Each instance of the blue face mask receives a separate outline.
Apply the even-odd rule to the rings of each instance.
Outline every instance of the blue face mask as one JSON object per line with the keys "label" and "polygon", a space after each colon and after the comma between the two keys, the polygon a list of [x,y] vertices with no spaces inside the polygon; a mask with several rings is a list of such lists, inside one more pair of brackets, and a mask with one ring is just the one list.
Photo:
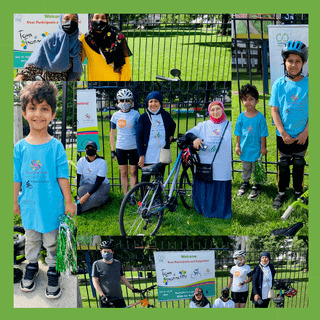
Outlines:
{"label": "blue face mask", "polygon": [[131,107],[131,103],[122,102],[118,104],[118,105],[121,110],[121,111],[125,112],[129,111]]}
{"label": "blue face mask", "polygon": [[110,261],[113,260],[113,254],[109,252],[105,252],[101,254],[102,258],[106,261]]}

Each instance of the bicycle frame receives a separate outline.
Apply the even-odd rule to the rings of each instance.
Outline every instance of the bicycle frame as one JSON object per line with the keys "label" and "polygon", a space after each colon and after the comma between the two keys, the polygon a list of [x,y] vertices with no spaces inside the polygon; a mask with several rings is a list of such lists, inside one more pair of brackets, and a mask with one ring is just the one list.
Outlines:
{"label": "bicycle frame", "polygon": [[[166,208],[167,207],[167,203],[172,197],[178,180],[179,174],[180,169],[182,161],[182,151],[180,151],[172,169],[169,175],[164,184],[163,184],[161,180],[160,179],[159,184],[156,189],[152,197],[149,205],[148,210],[150,210],[153,203],[159,187],[159,185],[166,197],[166,203],[161,207],[154,211],[154,213],[162,210]],[[166,187],[169,183],[173,175],[175,175],[174,176],[170,190],[168,195],[165,190]]]}
{"label": "bicycle frame", "polygon": [[139,301],[134,303],[127,306],[126,307],[126,308],[130,308],[138,305],[141,304],[141,308],[147,308],[150,304],[148,300],[146,299],[148,298],[145,298]]}

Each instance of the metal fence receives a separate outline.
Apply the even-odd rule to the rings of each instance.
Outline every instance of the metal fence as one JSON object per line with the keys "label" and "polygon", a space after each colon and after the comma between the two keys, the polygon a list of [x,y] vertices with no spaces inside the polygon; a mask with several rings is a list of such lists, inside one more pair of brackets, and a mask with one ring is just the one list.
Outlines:
{"label": "metal fence", "polygon": [[[215,250],[215,273],[216,297],[209,297],[211,305],[218,296],[219,298],[221,289],[227,285],[230,278],[230,269],[234,265],[232,256],[234,245],[228,242],[230,237],[203,237],[199,238],[193,237],[155,237],[147,239],[139,237],[113,237],[115,244],[115,259],[121,261],[125,275],[131,284],[136,288],[143,289],[157,283],[153,253],[155,251],[178,251],[211,250]],[[305,308],[309,306],[308,289],[308,250],[305,248],[297,250],[292,250],[290,246],[276,250],[266,246],[263,250],[268,250],[271,255],[273,264],[276,270],[276,274],[275,279],[289,279],[297,281],[293,286],[298,292],[297,296],[292,298],[285,298],[285,308]],[[83,305],[84,307],[95,308],[99,307],[98,300],[99,298],[92,284],[91,274],[93,262],[102,258],[98,247],[78,244],[78,271],[79,282]],[[149,294],[148,298],[149,302],[159,308],[189,308],[189,300],[172,301],[162,302],[158,301],[157,288]],[[253,270],[258,264],[259,258],[261,251],[247,251],[246,262]],[[123,292],[124,298],[127,304],[131,303],[139,300],[139,294],[133,294],[123,285]],[[250,301],[251,283],[249,283],[249,297],[246,307],[250,308],[254,307],[253,303]],[[217,244],[224,246],[228,246],[225,248],[217,248]],[[272,301],[269,307],[273,308],[275,305]]]}
{"label": "metal fence", "polygon": [[[270,81],[269,66],[270,68],[269,54],[268,33],[267,26],[278,24],[308,24],[309,17],[308,14],[233,14],[231,18],[232,32],[232,66],[233,94],[238,94],[242,85],[249,83],[257,86],[259,90],[259,99],[263,104],[263,113],[265,117],[270,112],[268,102],[270,90]],[[267,154],[264,158],[264,163],[267,174],[277,174],[277,165],[279,156],[276,151],[275,157]],[[241,113],[242,111],[242,104],[239,96],[237,104]],[[233,172],[239,172],[243,171],[233,167]],[[242,162],[239,160],[233,160],[233,164]],[[275,129],[271,136],[275,139]],[[308,167],[306,167],[305,175],[308,175]]]}
{"label": "metal fence", "polygon": [[162,76],[171,77],[170,70],[176,68],[180,70],[182,80],[187,81],[224,81],[231,80],[231,27],[229,14],[118,14],[120,15],[109,15],[110,24],[119,28],[125,34],[129,47],[134,55],[131,57],[132,75],[132,81],[152,81],[156,80],[156,76]]}
{"label": "metal fence", "polygon": [[[99,154],[104,156],[108,163],[108,178],[113,188],[117,187],[121,188],[118,166],[111,158],[109,138],[110,129],[110,120],[112,115],[117,109],[116,92],[122,88],[127,88],[133,91],[134,95],[134,108],[141,113],[146,112],[145,99],[150,92],[155,90],[160,92],[163,97],[163,107],[171,114],[177,125],[175,135],[177,138],[179,133],[183,134],[200,122],[208,119],[208,115],[207,108],[211,101],[216,100],[220,100],[224,102],[229,120],[231,117],[231,82],[183,82],[179,81],[171,82],[153,81],[155,82],[88,82],[84,88],[96,89],[99,130],[99,134],[101,150]],[[178,148],[175,142],[171,148],[173,153],[178,154]],[[167,166],[169,172],[171,166]],[[80,157],[81,153],[77,155]]]}

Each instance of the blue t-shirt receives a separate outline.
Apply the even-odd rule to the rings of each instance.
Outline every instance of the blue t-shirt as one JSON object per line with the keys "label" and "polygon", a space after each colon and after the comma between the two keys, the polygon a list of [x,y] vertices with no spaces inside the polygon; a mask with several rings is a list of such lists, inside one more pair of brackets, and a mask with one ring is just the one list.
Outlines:
{"label": "blue t-shirt", "polygon": [[[308,120],[308,78],[304,77],[301,81],[296,82],[292,81],[286,77],[281,77],[276,80],[273,85],[269,102],[270,106],[279,107],[279,113],[284,129],[292,138],[296,138],[305,128],[307,124]],[[278,130],[276,130],[276,135],[281,136]]]}
{"label": "blue t-shirt", "polygon": [[62,178],[69,179],[69,171],[66,153],[61,142],[53,137],[49,142],[39,145],[34,145],[27,142],[23,139],[18,142],[14,148],[14,182],[21,183],[22,191],[18,198],[23,226],[27,229],[31,229],[41,233],[46,233],[59,228],[59,216],[63,215],[65,209],[64,198],[57,179]]}
{"label": "blue t-shirt", "polygon": [[244,161],[250,162],[254,162],[258,159],[260,155],[261,145],[261,137],[268,137],[268,132],[266,120],[262,113],[258,111],[258,113],[255,117],[251,118],[246,117],[244,112],[239,115],[236,124],[234,134],[241,137],[240,140],[240,144],[241,152],[240,159]]}

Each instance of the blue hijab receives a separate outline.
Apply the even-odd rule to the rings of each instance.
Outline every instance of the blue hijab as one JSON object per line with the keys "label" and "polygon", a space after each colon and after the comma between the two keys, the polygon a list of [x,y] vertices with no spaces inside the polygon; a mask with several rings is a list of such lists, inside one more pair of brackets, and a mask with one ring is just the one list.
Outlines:
{"label": "blue hijab", "polygon": [[61,14],[59,20],[58,30],[44,38],[31,55],[25,65],[33,65],[39,68],[52,72],[63,72],[69,70],[69,58],[73,58],[73,71],[70,75],[68,80],[74,80],[81,77],[82,69],[82,65],[79,54],[80,52],[80,42],[78,39],[79,33],[79,29],[70,35],[64,32],[62,28],[62,22],[63,14]]}

